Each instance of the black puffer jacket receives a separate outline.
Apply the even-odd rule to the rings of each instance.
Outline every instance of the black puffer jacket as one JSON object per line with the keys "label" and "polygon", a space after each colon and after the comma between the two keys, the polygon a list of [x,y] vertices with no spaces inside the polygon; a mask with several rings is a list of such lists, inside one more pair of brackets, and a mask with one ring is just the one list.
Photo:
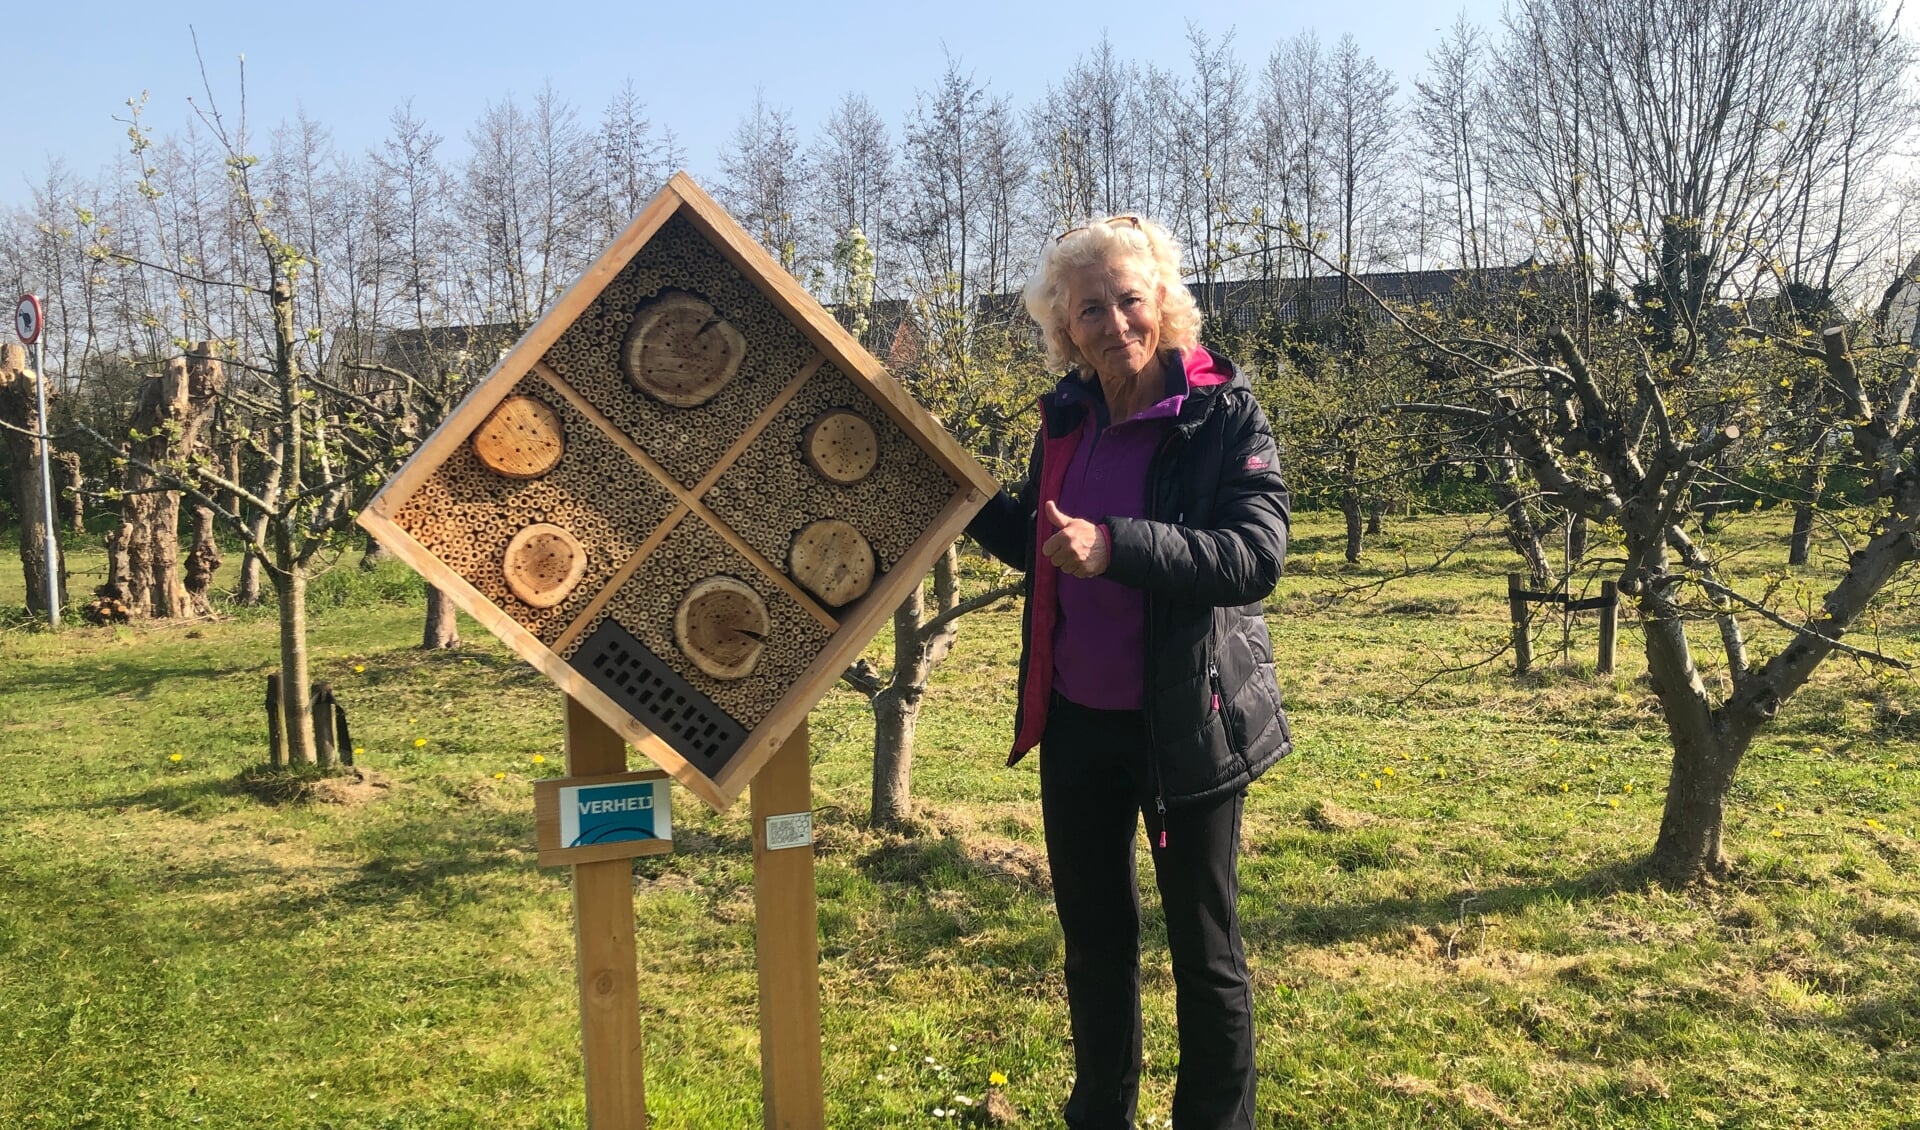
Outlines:
{"label": "black puffer jacket", "polygon": [[[1174,354],[1190,385],[1182,410],[1150,461],[1148,519],[1086,517],[1109,525],[1112,555],[1105,576],[1146,592],[1145,714],[1156,759],[1160,798],[1168,805],[1197,802],[1242,788],[1291,750],[1290,732],[1279,692],[1262,604],[1280,576],[1288,534],[1289,496],[1279,473],[1272,430],[1244,378],[1217,354]],[[1043,501],[1057,499],[1062,476],[1087,423],[1087,410],[1057,389],[1039,401],[1043,420],[1026,481],[1016,492],[1001,491],[967,529],[991,554],[1027,573],[1016,734],[1009,765],[1037,743],[1044,728],[1052,681],[1051,636],[1057,611],[1057,568],[1037,554]]]}

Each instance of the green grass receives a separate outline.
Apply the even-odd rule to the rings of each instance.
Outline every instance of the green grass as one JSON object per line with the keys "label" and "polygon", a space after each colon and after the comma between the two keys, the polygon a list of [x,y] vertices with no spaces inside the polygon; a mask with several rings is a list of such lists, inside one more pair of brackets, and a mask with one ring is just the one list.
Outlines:
{"label": "green grass", "polygon": [[[1637,632],[1623,628],[1619,674],[1592,676],[1593,620],[1576,623],[1571,660],[1560,662],[1558,622],[1541,630],[1541,672],[1516,684],[1504,660],[1425,680],[1484,658],[1503,636],[1505,547],[1485,537],[1443,568],[1367,593],[1341,592],[1432,556],[1469,527],[1461,517],[1392,523],[1357,569],[1340,563],[1337,516],[1304,515],[1271,619],[1300,748],[1252,790],[1246,823],[1242,906],[1257,985],[1261,1126],[1898,1127],[1920,1119],[1920,760],[1908,714],[1920,706],[1913,684],[1836,662],[1764,733],[1743,770],[1727,823],[1735,878],[1680,894],[1643,883],[1634,865],[1653,841],[1665,782],[1666,742],[1640,673]],[[363,762],[391,781],[370,804],[264,803],[244,783],[262,756],[264,675],[276,664],[273,621],[255,612],[214,624],[0,633],[0,1126],[31,1127],[562,1127],[583,1125],[567,874],[533,866],[530,781],[559,772],[561,702],[551,686],[464,620],[461,652],[420,653],[418,588],[401,572],[337,571],[314,585],[313,654],[349,709]],[[940,1125],[930,1112],[983,1096],[994,1071],[1029,1125],[1053,1125],[1072,1070],[1031,760],[1005,771],[1018,616],[1006,608],[973,615],[925,703],[915,781],[923,822],[913,837],[866,829],[869,714],[853,693],[837,689],[813,714],[827,1103],[833,1127]],[[750,850],[745,804],[722,816],[677,793],[677,853],[635,864],[649,1104],[659,1128],[759,1126]],[[1176,1053],[1168,956],[1150,907],[1143,1118],[1165,1125]],[[1877,626],[1884,648],[1916,644],[1912,608],[1890,601]],[[1763,517],[1744,548],[1753,573],[1779,558],[1777,521]],[[19,571],[3,569],[0,604],[19,603]]]}

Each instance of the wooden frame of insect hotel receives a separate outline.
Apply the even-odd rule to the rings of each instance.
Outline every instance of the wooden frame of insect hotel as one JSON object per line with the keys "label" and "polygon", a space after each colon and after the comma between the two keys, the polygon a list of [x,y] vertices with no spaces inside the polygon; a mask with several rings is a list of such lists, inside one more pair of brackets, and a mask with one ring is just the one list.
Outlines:
{"label": "wooden frame of insect hotel", "polygon": [[723,810],[795,728],[996,487],[991,478],[873,358],[684,174],[680,174],[533,327],[367,506],[358,520],[374,537],[696,795]]}
{"label": "wooden frame of insect hotel", "polygon": [[[623,772],[622,738],[714,809],[726,809],[784,747],[800,747],[796,804],[806,810],[805,717],[997,487],[989,475],[871,356],[707,195],[681,172],[516,344],[362,511],[360,524],[569,695],[569,773]],[[755,788],[757,870],[763,847],[760,784]],[[583,1009],[586,990],[585,894],[581,892]],[[812,922],[811,859],[807,856],[805,913]]]}

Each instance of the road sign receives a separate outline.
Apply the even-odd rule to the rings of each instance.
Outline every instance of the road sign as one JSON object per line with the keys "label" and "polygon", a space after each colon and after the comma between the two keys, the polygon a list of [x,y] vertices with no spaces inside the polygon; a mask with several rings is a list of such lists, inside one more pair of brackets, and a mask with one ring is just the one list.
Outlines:
{"label": "road sign", "polygon": [[15,324],[16,331],[22,342],[31,345],[39,338],[43,326],[42,308],[39,298],[31,293],[21,297],[16,309]]}

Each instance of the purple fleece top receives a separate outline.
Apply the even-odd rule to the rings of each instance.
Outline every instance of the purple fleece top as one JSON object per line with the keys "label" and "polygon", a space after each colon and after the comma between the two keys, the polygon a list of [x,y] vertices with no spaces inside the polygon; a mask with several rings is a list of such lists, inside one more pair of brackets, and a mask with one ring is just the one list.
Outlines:
{"label": "purple fleece top", "polygon": [[[1061,573],[1058,583],[1059,617],[1054,628],[1054,688],[1066,699],[1082,706],[1110,710],[1136,710],[1144,707],[1146,593],[1102,577],[1077,578]],[[1167,364],[1165,398],[1124,421],[1109,423],[1106,404],[1096,378],[1075,389],[1087,403],[1078,442],[1061,487],[1059,505],[1064,514],[1104,525],[1110,517],[1147,518],[1147,473],[1155,450],[1178,415],[1190,389],[1183,365]]]}

